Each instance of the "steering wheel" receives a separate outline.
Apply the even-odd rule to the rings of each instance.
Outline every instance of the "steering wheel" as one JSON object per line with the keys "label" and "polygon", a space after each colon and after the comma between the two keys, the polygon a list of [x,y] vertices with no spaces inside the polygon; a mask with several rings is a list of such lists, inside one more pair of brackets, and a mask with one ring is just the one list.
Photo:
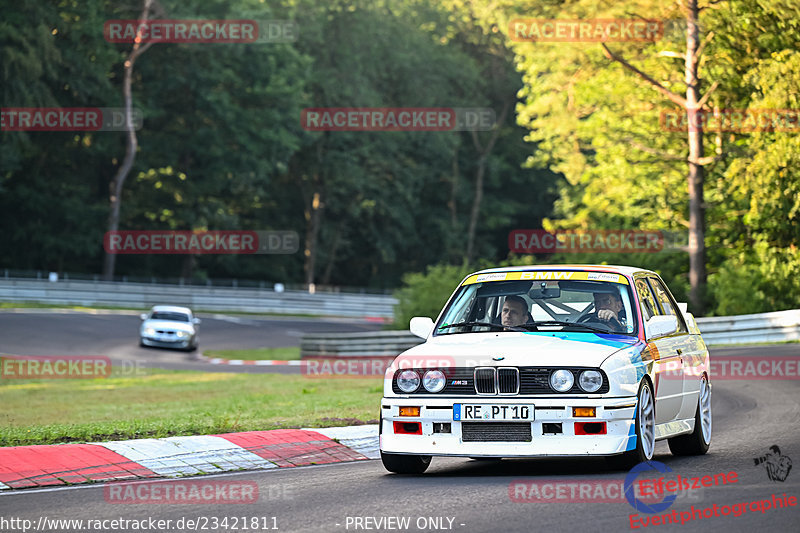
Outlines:
{"label": "steering wheel", "polygon": [[[592,322],[600,324],[607,326],[611,329],[624,330],[624,329],[620,321],[616,318],[612,318],[608,321],[603,321],[599,319],[596,315],[592,314],[588,314],[578,319],[575,323],[585,323]],[[616,322],[616,326],[612,325]]]}

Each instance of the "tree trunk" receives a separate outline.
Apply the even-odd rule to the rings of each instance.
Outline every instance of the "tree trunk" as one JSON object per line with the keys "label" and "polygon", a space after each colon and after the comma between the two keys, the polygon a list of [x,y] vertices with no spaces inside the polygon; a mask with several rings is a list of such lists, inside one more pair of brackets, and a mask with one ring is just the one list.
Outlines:
{"label": "tree trunk", "polygon": [[[452,177],[450,191],[450,197],[447,204],[450,214],[450,227],[451,235],[455,237],[460,234],[458,220],[458,192],[460,177],[459,164],[458,160],[459,154],[460,143],[457,143],[453,150]],[[456,257],[460,255],[458,251],[461,246],[461,242],[459,238],[448,239],[448,259]]]}
{"label": "tree trunk", "polygon": [[343,224],[339,224],[335,232],[330,250],[328,253],[328,261],[322,276],[321,281],[321,285],[330,285],[330,279],[332,274],[332,270],[335,264],[336,256],[341,241],[341,237]]}
{"label": "tree trunk", "polygon": [[[698,26],[699,10],[697,0],[686,0],[686,11],[687,31],[685,59],[685,68],[686,98],[672,91],[610,50],[605,43],[600,43],[607,58],[616,61],[648,83],[663,95],[686,112],[688,118],[687,137],[689,152],[687,160],[689,167],[688,180],[689,206],[689,244],[688,248],[690,264],[689,278],[690,282],[690,291],[689,298],[692,313],[701,317],[705,311],[705,290],[707,278],[705,263],[705,207],[703,195],[704,181],[704,166],[722,157],[721,139],[718,139],[717,153],[716,157],[704,157],[702,122],[698,118],[697,113],[702,111],[706,101],[718,85],[715,81],[704,95],[700,96],[699,62],[703,45],[700,43]],[[663,154],[667,159],[674,159],[673,154]],[[659,151],[645,149],[655,154]]]}
{"label": "tree trunk", "polygon": [[689,120],[688,138],[689,148],[689,173],[688,178],[689,200],[689,250],[690,269],[689,273],[690,287],[689,298],[693,313],[699,316],[704,314],[704,301],[706,280],[704,232],[705,234],[704,175],[704,169],[700,162],[704,155],[702,122],[697,120],[698,104],[700,100],[700,81],[698,75],[698,49],[700,45],[698,26],[698,9],[697,0],[687,0],[687,41],[685,67],[685,81],[687,86],[686,99],[686,109]]}
{"label": "tree trunk", "polygon": [[504,124],[511,102],[507,100],[504,105],[496,124],[485,147],[481,147],[478,136],[477,131],[473,130],[471,133],[476,152],[479,156],[475,182],[475,189],[467,233],[467,244],[465,258],[468,265],[472,262],[475,249],[474,244],[478,218],[479,217],[482,200],[487,161],[499,136],[500,131]]}
{"label": "tree trunk", "polygon": [[307,198],[307,206],[304,213],[306,224],[306,232],[304,252],[304,264],[305,282],[311,291],[315,278],[315,267],[318,243],[318,236],[321,223],[322,210],[324,206],[322,201],[323,175],[324,170],[323,163],[323,144],[321,140],[316,147],[316,154],[317,164],[313,174],[310,194]]}
{"label": "tree trunk", "polygon": [[482,202],[485,171],[487,156],[486,152],[482,152],[478,160],[478,166],[476,171],[475,188],[473,203],[470,215],[469,224],[467,234],[467,244],[465,258],[468,265],[472,262],[474,251],[474,243],[478,217],[480,212],[480,207]]}
{"label": "tree trunk", "polygon": [[[131,52],[125,61],[124,66],[123,95],[124,99],[126,122],[126,152],[122,163],[109,186],[109,194],[110,210],[107,231],[113,232],[118,231],[121,205],[121,196],[124,183],[133,166],[138,145],[132,113],[132,93],[131,88],[133,67],[137,58],[153,44],[152,42],[142,45],[141,41],[136,41],[133,46]],[[105,252],[102,279],[109,281],[113,279],[117,254]],[[143,0],[143,9],[139,18],[139,22],[146,22],[149,17],[153,0]]]}

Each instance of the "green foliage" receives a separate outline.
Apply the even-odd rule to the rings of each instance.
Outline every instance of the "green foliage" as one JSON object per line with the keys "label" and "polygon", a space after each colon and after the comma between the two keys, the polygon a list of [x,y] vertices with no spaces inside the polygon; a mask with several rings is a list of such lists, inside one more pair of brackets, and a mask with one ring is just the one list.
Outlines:
{"label": "green foliage", "polygon": [[[286,282],[303,282],[308,267],[317,283],[395,288],[406,272],[428,272],[433,277],[464,261],[478,168],[486,168],[475,237],[475,265],[495,266],[508,258],[507,234],[517,228],[645,229],[687,232],[686,134],[661,130],[658,114],[672,105],[651,86],[606,57],[599,43],[514,43],[507,38],[508,21],[516,17],[577,19],[641,17],[676,21],[657,43],[608,43],[610,49],[675,92],[683,92],[683,6],[651,0],[597,3],[593,0],[280,0],[161,0],[158,17],[295,19],[300,39],[284,44],[156,44],[139,58],[134,69],[133,104],[145,112],[135,166],[124,188],[120,229],[290,229],[301,234],[301,252],[292,256],[119,256],[117,274],[143,276],[233,277]],[[108,185],[124,154],[124,134],[117,132],[0,132],[0,251],[0,268],[98,272],[108,209]],[[737,269],[765,287],[751,305],[788,305],[778,296],[793,284],[791,270],[769,267],[778,257],[792,265],[792,248],[800,239],[800,141],[795,133],[705,133],[705,156],[715,161],[706,166],[706,232],[709,309],[718,314],[730,309]],[[121,107],[122,63],[131,45],[106,43],[101,32],[105,20],[138,17],[140,3],[48,1],[22,3],[0,20],[0,102],[4,106]],[[701,38],[708,38],[701,63],[701,91],[718,82],[707,103],[718,108],[793,109],[800,107],[800,3],[784,0],[702,1]],[[311,132],[303,130],[298,117],[306,107],[491,107],[498,115],[506,103],[512,106],[489,156],[481,157],[490,132]],[[560,255],[534,258],[539,262],[600,262],[634,264],[661,272],[678,299],[685,299],[688,261],[683,253],[640,256]],[[436,314],[445,295],[426,303],[424,289],[401,314]],[[404,291],[428,281],[411,277]],[[313,268],[303,252],[313,246]],[[448,294],[458,280],[441,282]]]}
{"label": "green foliage", "polygon": [[[299,40],[281,44],[155,44],[139,57],[134,68],[133,101],[145,114],[135,164],[123,190],[120,229],[285,229],[299,232],[302,252],[294,255],[222,256],[122,255],[117,258],[117,275],[212,278],[243,278],[288,282],[303,282],[306,238],[311,232],[309,211],[315,195],[320,196],[313,279],[321,284],[396,287],[403,273],[445,261],[461,261],[474,192],[474,174],[479,158],[470,132],[311,132],[302,130],[299,115],[305,107],[490,107],[496,111],[523,86],[501,34],[490,31],[459,2],[343,0],[339,1],[297,0],[267,3],[257,0],[161,0],[157,18],[290,19],[298,22]],[[0,226],[0,249],[16,251],[0,257],[0,267],[93,273],[99,271],[108,209],[108,185],[124,155],[124,135],[118,132],[64,133],[0,132]],[[122,62],[131,49],[130,43],[110,44],[102,38],[103,21],[138,17],[140,2],[26,2],[0,24],[3,105],[121,107]],[[524,132],[510,112],[489,158],[475,246],[478,254],[498,260],[505,256],[505,235],[510,225],[535,226],[552,210],[552,172],[520,168],[530,149],[523,141]],[[475,136],[484,144],[488,132]]]}
{"label": "green foliage", "polygon": [[446,302],[461,281],[473,270],[465,266],[458,266],[442,264],[428,267],[425,272],[409,273],[403,276],[403,287],[395,292],[395,296],[398,300],[395,310],[393,327],[397,329],[407,329],[410,319],[415,316],[426,316],[435,319],[439,314]]}
{"label": "green foliage", "polygon": [[800,250],[795,246],[784,248],[773,247],[761,240],[753,246],[752,250],[741,252],[730,258],[718,271],[709,276],[709,286],[716,300],[716,314],[723,316],[765,312],[800,308]]}

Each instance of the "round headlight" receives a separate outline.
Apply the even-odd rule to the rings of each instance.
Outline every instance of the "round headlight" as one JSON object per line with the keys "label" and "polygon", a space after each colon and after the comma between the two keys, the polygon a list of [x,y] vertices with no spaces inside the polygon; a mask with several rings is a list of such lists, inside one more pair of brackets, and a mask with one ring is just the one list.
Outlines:
{"label": "round headlight", "polygon": [[595,392],[600,389],[603,383],[602,375],[599,371],[593,370],[584,370],[579,377],[579,385],[585,392]]}
{"label": "round headlight", "polygon": [[440,392],[444,388],[446,381],[444,374],[439,370],[428,370],[423,377],[423,386],[428,392],[435,393]]}
{"label": "round headlight", "polygon": [[188,336],[188,333],[183,331],[177,331],[176,334],[177,337],[182,338]]}
{"label": "round headlight", "polygon": [[420,383],[420,379],[419,375],[416,371],[407,369],[400,373],[397,379],[397,384],[401,391],[408,393],[416,391],[419,387]]}
{"label": "round headlight", "polygon": [[154,335],[155,333],[155,329],[150,327],[148,327],[144,329],[144,333],[147,335]]}
{"label": "round headlight", "polygon": [[550,384],[553,389],[559,392],[567,392],[574,386],[574,377],[571,371],[561,369],[552,373],[550,377]]}

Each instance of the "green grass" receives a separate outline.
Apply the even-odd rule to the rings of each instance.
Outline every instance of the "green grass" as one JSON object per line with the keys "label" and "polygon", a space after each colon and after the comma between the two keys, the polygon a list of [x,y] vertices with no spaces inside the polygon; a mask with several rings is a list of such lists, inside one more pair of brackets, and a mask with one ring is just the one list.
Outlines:
{"label": "green grass", "polygon": [[252,349],[228,350],[212,350],[203,352],[206,357],[219,358],[233,360],[295,360],[300,359],[300,347],[296,346],[294,347],[264,348]]}
{"label": "green grass", "polygon": [[103,379],[0,380],[0,446],[84,442],[184,435],[198,435],[283,428],[340,426],[368,422],[376,423],[382,392],[382,378],[309,378],[301,375],[208,373],[189,371],[148,370],[134,377],[116,375]]}

